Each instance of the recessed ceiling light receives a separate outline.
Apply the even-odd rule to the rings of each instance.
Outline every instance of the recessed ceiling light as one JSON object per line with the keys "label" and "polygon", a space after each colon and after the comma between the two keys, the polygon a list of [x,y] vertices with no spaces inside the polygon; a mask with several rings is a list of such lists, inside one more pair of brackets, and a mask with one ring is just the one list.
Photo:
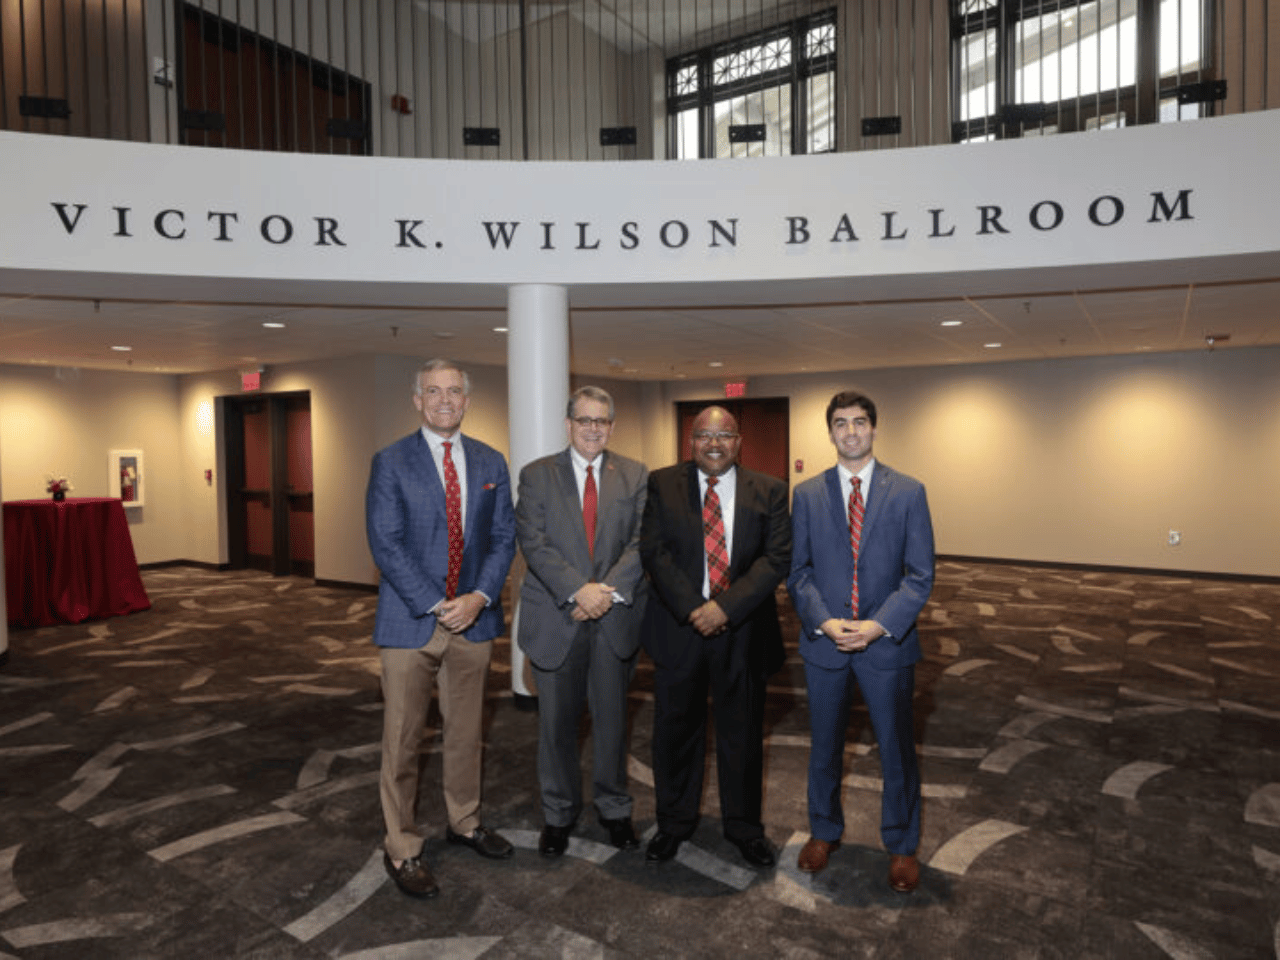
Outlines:
{"label": "recessed ceiling light", "polygon": [[719,368],[724,366],[723,360],[722,362],[717,360],[708,362],[708,366],[714,368]]}
{"label": "recessed ceiling light", "polygon": [[285,323],[277,321],[266,321],[262,323],[263,328],[280,329],[285,328]]}
{"label": "recessed ceiling light", "polygon": [[984,344],[984,348],[993,349],[1002,347],[1002,344],[999,342],[992,342]]}
{"label": "recessed ceiling light", "polygon": [[940,322],[940,326],[947,327],[954,327],[962,325],[963,321],[954,319],[949,320],[944,320]]}
{"label": "recessed ceiling light", "polygon": [[506,326],[496,326],[492,328],[493,332],[504,333],[508,332],[509,328]]}
{"label": "recessed ceiling light", "polygon": [[114,345],[110,348],[114,351],[123,352],[128,352],[132,350],[131,346],[118,345]]}
{"label": "recessed ceiling light", "polygon": [[445,340],[450,340],[454,338],[455,334],[449,331],[439,331],[434,334],[436,339]]}

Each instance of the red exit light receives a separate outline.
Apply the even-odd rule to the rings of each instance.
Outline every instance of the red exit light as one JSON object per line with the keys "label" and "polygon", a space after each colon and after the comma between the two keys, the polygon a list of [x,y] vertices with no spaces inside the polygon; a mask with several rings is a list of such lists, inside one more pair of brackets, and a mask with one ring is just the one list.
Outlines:
{"label": "red exit light", "polygon": [[725,384],[724,392],[725,398],[739,398],[745,396],[747,383],[744,380],[737,382],[729,382]]}

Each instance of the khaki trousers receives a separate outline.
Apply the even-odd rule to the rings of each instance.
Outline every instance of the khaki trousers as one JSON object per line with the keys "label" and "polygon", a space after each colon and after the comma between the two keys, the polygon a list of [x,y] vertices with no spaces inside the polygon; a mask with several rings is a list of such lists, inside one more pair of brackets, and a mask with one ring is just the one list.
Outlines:
{"label": "khaki trousers", "polygon": [[428,645],[418,649],[380,648],[384,713],[380,789],[386,831],[385,850],[395,861],[418,856],[424,840],[415,823],[422,739],[434,685],[438,686],[443,732],[443,789],[449,825],[456,833],[468,834],[480,824],[483,706],[492,642],[474,643],[438,625]]}

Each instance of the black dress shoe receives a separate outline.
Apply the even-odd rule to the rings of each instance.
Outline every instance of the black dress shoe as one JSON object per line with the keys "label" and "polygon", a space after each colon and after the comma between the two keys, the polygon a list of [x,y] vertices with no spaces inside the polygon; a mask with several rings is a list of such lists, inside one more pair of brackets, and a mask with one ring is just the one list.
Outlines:
{"label": "black dress shoe", "polygon": [[499,834],[482,826],[478,826],[468,836],[454,832],[451,828],[447,828],[446,837],[448,842],[469,847],[484,857],[495,859],[504,859],[509,858],[513,855],[514,849],[512,845]]}
{"label": "black dress shoe", "polygon": [[776,857],[772,848],[766,839],[762,837],[757,837],[744,840],[733,840],[744,858],[752,867],[763,868],[773,867],[776,863]]}
{"label": "black dress shoe", "polygon": [[384,867],[399,889],[408,895],[425,899],[435,897],[440,891],[428,867],[417,857],[408,858],[402,861],[400,866],[396,867],[391,857],[384,850]]}
{"label": "black dress shoe", "polygon": [[568,826],[558,826],[547,824],[542,830],[539,841],[539,853],[543,856],[549,858],[557,858],[563,855],[567,849],[572,827]]}
{"label": "black dress shoe", "polygon": [[659,830],[648,843],[645,856],[646,862],[655,863],[668,861],[675,857],[683,840],[663,831]]}
{"label": "black dress shoe", "polygon": [[639,841],[633,827],[630,817],[626,817],[611,819],[600,816],[599,823],[607,830],[611,844],[621,850],[633,850],[639,848]]}

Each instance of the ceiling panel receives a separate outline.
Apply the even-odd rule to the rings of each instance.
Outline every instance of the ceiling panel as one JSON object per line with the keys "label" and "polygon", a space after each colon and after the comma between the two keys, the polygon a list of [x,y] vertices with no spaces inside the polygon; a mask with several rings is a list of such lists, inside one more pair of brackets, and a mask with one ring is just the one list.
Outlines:
{"label": "ceiling panel", "polygon": [[[961,363],[1203,349],[1206,333],[1230,334],[1220,348],[1280,344],[1280,282],[1270,277],[1258,281],[1127,290],[1080,290],[1018,296],[778,305],[734,304],[734,289],[726,286],[721,305],[573,309],[570,318],[573,369],[580,374],[645,380]],[[0,362],[176,372],[232,369],[250,362],[278,363],[370,353],[455,356],[474,363],[503,364],[506,360],[505,311],[491,308],[313,307],[291,303],[198,303],[30,297],[0,294]],[[133,347],[128,354],[111,351],[114,344]],[[284,329],[264,328],[267,320],[285,323]]]}

